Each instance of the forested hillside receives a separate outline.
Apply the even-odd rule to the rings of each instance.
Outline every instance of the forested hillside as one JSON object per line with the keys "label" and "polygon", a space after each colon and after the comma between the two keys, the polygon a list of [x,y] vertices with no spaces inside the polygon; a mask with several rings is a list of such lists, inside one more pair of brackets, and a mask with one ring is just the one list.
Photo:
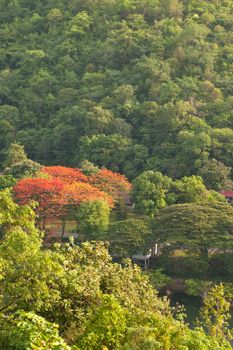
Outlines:
{"label": "forested hillside", "polygon": [[0,350],[231,350],[233,341],[233,278],[233,24],[233,0],[0,0]]}
{"label": "forested hillside", "polygon": [[1,162],[10,143],[16,140],[24,145],[30,158],[44,164],[79,166],[82,160],[87,159],[97,165],[121,172],[132,179],[145,170],[158,170],[173,178],[200,173],[205,169],[214,165],[219,169],[233,166],[233,96],[233,4],[232,0],[79,0],[36,0],[24,0],[6,1],[0,0],[0,138]]}

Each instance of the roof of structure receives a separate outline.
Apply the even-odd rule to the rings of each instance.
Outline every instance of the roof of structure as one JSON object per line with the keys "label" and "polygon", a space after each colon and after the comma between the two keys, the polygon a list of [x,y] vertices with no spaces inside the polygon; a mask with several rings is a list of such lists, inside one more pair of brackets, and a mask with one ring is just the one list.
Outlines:
{"label": "roof of structure", "polygon": [[224,191],[220,191],[222,192],[220,193],[226,197],[232,197],[233,199],[233,190],[228,190]]}

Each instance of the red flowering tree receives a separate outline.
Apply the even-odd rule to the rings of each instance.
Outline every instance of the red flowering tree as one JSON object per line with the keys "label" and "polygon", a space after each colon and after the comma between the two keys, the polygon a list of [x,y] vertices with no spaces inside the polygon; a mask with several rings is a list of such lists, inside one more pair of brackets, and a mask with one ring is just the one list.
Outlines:
{"label": "red flowering tree", "polygon": [[67,183],[82,182],[87,183],[88,181],[88,177],[82,173],[80,169],[74,168],[65,167],[61,166],[47,166],[42,168],[42,172],[49,175],[53,178],[59,179],[61,181]]}
{"label": "red flowering tree", "polygon": [[94,174],[89,177],[89,182],[94,186],[103,191],[107,193],[111,196],[113,197],[114,201],[119,202],[123,200],[127,200],[129,193],[131,189],[131,185],[125,176],[115,172],[105,169],[101,169],[98,173]]}
{"label": "red flowering tree", "polygon": [[[73,182],[75,183],[65,185],[61,194],[62,202],[65,203],[66,207],[69,212],[73,212],[76,214],[77,210],[81,204],[85,202],[89,202],[98,200],[102,200],[105,201],[110,208],[113,207],[113,200],[111,196],[95,187],[87,183],[79,182]],[[63,220],[62,224],[62,236],[64,235],[65,225],[65,220]]]}
{"label": "red flowering tree", "polygon": [[66,205],[71,207],[74,208],[76,207],[83,202],[87,201],[102,200],[106,201],[108,203],[109,207],[113,207],[113,200],[111,196],[95,187],[89,184],[80,182],[73,182],[75,183],[65,185],[62,192],[62,201],[67,204]]}
{"label": "red flowering tree", "polygon": [[106,169],[103,169],[89,177],[85,176],[79,169],[59,166],[54,166],[50,167],[43,167],[42,172],[49,176],[44,178],[26,178],[19,181],[14,187],[14,192],[16,200],[22,204],[27,204],[33,201],[38,203],[36,211],[44,229],[47,218],[59,217],[62,221],[62,235],[64,235],[66,214],[72,211],[76,211],[80,204],[84,202],[102,200],[106,202],[111,209],[115,203],[123,207],[122,203],[127,199],[131,186],[125,176],[113,172]]}
{"label": "red flowering tree", "polygon": [[15,185],[13,189],[15,197],[18,203],[22,204],[27,204],[33,201],[38,203],[36,210],[42,228],[45,229],[46,219],[54,217],[59,217],[62,221],[62,236],[64,235],[65,227],[65,217],[68,211],[72,210],[76,210],[81,203],[87,201],[102,200],[106,201],[109,207],[113,207],[113,201],[111,196],[95,187],[87,183],[83,182],[64,183],[59,178],[26,178],[21,180]]}
{"label": "red flowering tree", "polygon": [[49,217],[58,217],[64,214],[65,206],[61,194],[64,187],[64,183],[58,179],[54,178],[50,179],[42,178],[26,178],[17,182],[13,189],[14,194],[16,199],[18,203],[22,204],[27,204],[35,200],[38,204],[36,211],[41,223],[42,223],[42,228],[45,228],[46,219]]}

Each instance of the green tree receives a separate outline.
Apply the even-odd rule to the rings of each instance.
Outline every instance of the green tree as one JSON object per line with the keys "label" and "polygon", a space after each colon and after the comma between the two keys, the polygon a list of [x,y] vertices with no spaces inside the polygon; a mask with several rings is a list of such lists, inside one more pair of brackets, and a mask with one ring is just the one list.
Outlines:
{"label": "green tree", "polygon": [[181,1],[177,0],[169,0],[167,1],[161,0],[161,11],[165,16],[167,15],[171,17],[180,18],[182,17],[183,7],[183,5]]}
{"label": "green tree", "polygon": [[26,160],[21,162],[18,162],[14,164],[10,167],[5,168],[4,170],[4,174],[13,176],[15,178],[28,177],[32,177],[37,175],[41,169],[41,165],[40,164],[29,159]]}
{"label": "green tree", "polygon": [[135,204],[135,208],[141,212],[146,214],[149,216],[153,217],[159,209],[166,207],[166,194],[168,191],[171,183],[171,179],[166,176],[163,176],[161,172],[147,171],[137,177],[133,182],[133,188],[132,192],[133,200]]}
{"label": "green tree", "polygon": [[91,162],[87,160],[83,160],[80,165],[80,167],[83,173],[88,176],[92,175],[96,173],[98,173],[99,169],[97,166],[96,166]]}
{"label": "green tree", "polygon": [[174,181],[171,186],[170,192],[167,197],[167,202],[171,204],[190,203],[216,202],[224,201],[224,196],[222,199],[220,194],[213,192],[207,190],[201,177],[192,175],[194,176],[184,177],[182,179]]}
{"label": "green tree", "polygon": [[18,178],[25,176],[34,176],[38,173],[41,168],[40,164],[29,159],[28,159],[26,154],[22,145],[16,143],[12,143],[9,148],[7,152],[6,159],[4,164],[5,168],[4,170],[4,174],[8,175],[12,175],[13,177]]}
{"label": "green tree", "polygon": [[129,219],[127,220],[114,222],[109,225],[109,228],[107,233],[106,238],[110,243],[110,252],[114,255],[122,257],[130,257],[134,254],[146,253],[151,248],[153,243],[152,236],[152,230],[150,226],[149,222],[145,221],[141,219]]}
{"label": "green tree", "polygon": [[94,239],[98,239],[100,235],[104,233],[108,229],[109,221],[110,209],[106,201],[100,200],[94,201],[88,201],[81,203],[76,212],[76,218],[79,232],[84,235],[84,238]]}
{"label": "green tree", "polygon": [[0,175],[0,191],[1,191],[9,187],[13,187],[16,183],[16,179],[11,175]]}
{"label": "green tree", "polygon": [[221,162],[216,160],[217,159],[213,159],[206,162],[199,170],[199,175],[202,177],[207,188],[212,189],[218,191],[225,188],[226,187],[228,182],[229,182],[229,177],[231,172],[231,168],[226,166]]}
{"label": "green tree", "polygon": [[213,287],[207,294],[204,299],[203,305],[200,311],[200,319],[203,326],[207,331],[209,335],[221,339],[227,339],[232,340],[232,333],[230,330],[229,323],[230,317],[231,319],[230,310],[232,296],[227,296],[223,285],[221,284]]}
{"label": "green tree", "polygon": [[16,164],[16,163],[23,162],[27,160],[27,156],[24,150],[24,146],[21,145],[17,143],[12,143],[9,148],[6,155],[6,159],[4,163],[4,167],[7,168],[12,166]]}
{"label": "green tree", "polygon": [[[132,178],[147,169],[156,170],[174,178],[195,175],[208,159],[214,158],[228,167],[232,166],[231,144],[232,140],[231,130],[233,125],[232,102],[233,87],[231,33],[231,0],[212,2],[191,0],[187,1],[175,0],[73,0],[66,4],[64,0],[45,2],[27,0],[27,12],[21,0],[0,5],[1,37],[0,42],[2,49],[0,63],[0,167],[3,168],[4,154],[12,141],[22,142],[32,160],[46,164],[78,164],[82,137],[105,136],[105,140],[115,136],[127,138],[131,145],[121,152],[119,143],[112,140],[112,147],[106,141],[100,152],[106,156],[106,149],[111,148],[107,158],[94,154],[96,143],[89,155],[82,157],[102,166],[106,166],[123,171]],[[114,148],[118,150],[120,157],[118,165]],[[193,124],[202,124],[202,130]]]}
{"label": "green tree", "polygon": [[233,242],[231,233],[231,229],[233,222],[233,208],[229,205],[225,203],[207,204],[200,203],[198,204],[182,204],[172,205],[162,209],[154,220],[154,227],[155,237],[162,242],[167,242],[173,245],[177,245],[186,247],[192,251],[197,251],[207,257],[209,248],[218,247],[222,249],[232,246]]}
{"label": "green tree", "polygon": [[1,347],[8,350],[27,350],[38,349],[57,350],[55,349],[64,350],[69,350],[71,349],[58,334],[58,326],[46,321],[45,319],[30,312],[26,313],[21,311],[16,313],[12,318],[5,319],[4,322],[1,322],[0,341]]}
{"label": "green tree", "polygon": [[[175,349],[184,348],[202,350],[227,350],[232,348],[223,334],[210,336],[206,335],[202,327],[192,330],[181,320],[175,319],[172,311],[165,300],[160,299],[150,284],[147,276],[143,275],[137,266],[132,265],[130,261],[125,261],[124,265],[113,263],[104,244],[100,242],[92,243],[87,242],[77,247],[72,243],[62,245],[58,244],[51,250],[42,248],[41,235],[34,227],[34,215],[29,207],[22,207],[23,212],[17,212],[18,206],[13,204],[7,189],[3,198],[0,202],[4,208],[1,216],[1,225],[7,224],[5,235],[0,242],[0,345],[4,344],[4,349],[24,348],[33,349],[37,347],[44,349],[70,349],[66,344],[77,345],[82,350],[89,348],[98,350],[104,347],[126,349],[145,349],[157,345],[161,348]],[[13,216],[20,217],[20,225]],[[58,326],[63,339],[58,334]]]}
{"label": "green tree", "polygon": [[214,128],[212,132],[212,151],[213,157],[217,160],[222,162],[227,166],[232,166],[232,152],[231,147],[233,140],[233,133],[232,129],[228,128]]}
{"label": "green tree", "polygon": [[128,148],[128,149],[126,153],[126,159],[124,163],[123,172],[129,179],[133,179],[138,176],[142,173],[145,167],[145,159],[147,159],[148,155],[148,149],[142,145],[138,144],[135,144]]}
{"label": "green tree", "polygon": [[86,137],[81,140],[81,143],[79,156],[80,160],[86,159],[90,161],[99,166],[103,166],[110,169],[114,171],[120,171],[124,163],[126,157],[126,153],[131,143],[130,139],[121,136],[116,134],[107,136],[100,134],[99,135],[95,135],[91,137]]}
{"label": "green tree", "polygon": [[0,119],[0,145],[1,149],[0,154],[1,168],[3,168],[3,164],[5,157],[6,150],[14,137],[14,127],[9,121]]}
{"label": "green tree", "polygon": [[93,349],[113,349],[119,346],[123,339],[126,331],[127,323],[126,312],[120,305],[114,297],[110,295],[104,295],[101,305],[97,309],[92,318],[88,323],[84,334],[81,338],[78,344],[82,349],[92,350]]}
{"label": "green tree", "polygon": [[0,191],[0,236],[4,236],[8,231],[13,231],[21,228],[25,232],[30,231],[38,234],[34,224],[35,215],[32,207],[26,206],[21,206],[15,203],[12,198],[11,193],[9,189],[4,189],[6,190]]}

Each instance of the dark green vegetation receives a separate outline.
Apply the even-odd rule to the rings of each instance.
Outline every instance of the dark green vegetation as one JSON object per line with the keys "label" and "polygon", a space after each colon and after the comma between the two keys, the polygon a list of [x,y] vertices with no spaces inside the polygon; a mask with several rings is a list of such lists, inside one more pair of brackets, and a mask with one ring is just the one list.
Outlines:
{"label": "dark green vegetation", "polygon": [[182,0],[101,0],[43,1],[17,0],[13,2],[0,0],[0,7],[0,116],[1,164],[6,149],[11,141],[16,139],[24,144],[30,158],[43,164],[58,164],[78,166],[82,160],[87,159],[98,165],[125,173],[131,179],[148,169],[158,170],[174,178],[199,173],[206,179],[214,167],[216,171],[214,177],[208,178],[206,184],[218,190],[233,164],[232,152],[233,134],[232,93],[233,67],[232,31],[233,27],[232,0]]}

